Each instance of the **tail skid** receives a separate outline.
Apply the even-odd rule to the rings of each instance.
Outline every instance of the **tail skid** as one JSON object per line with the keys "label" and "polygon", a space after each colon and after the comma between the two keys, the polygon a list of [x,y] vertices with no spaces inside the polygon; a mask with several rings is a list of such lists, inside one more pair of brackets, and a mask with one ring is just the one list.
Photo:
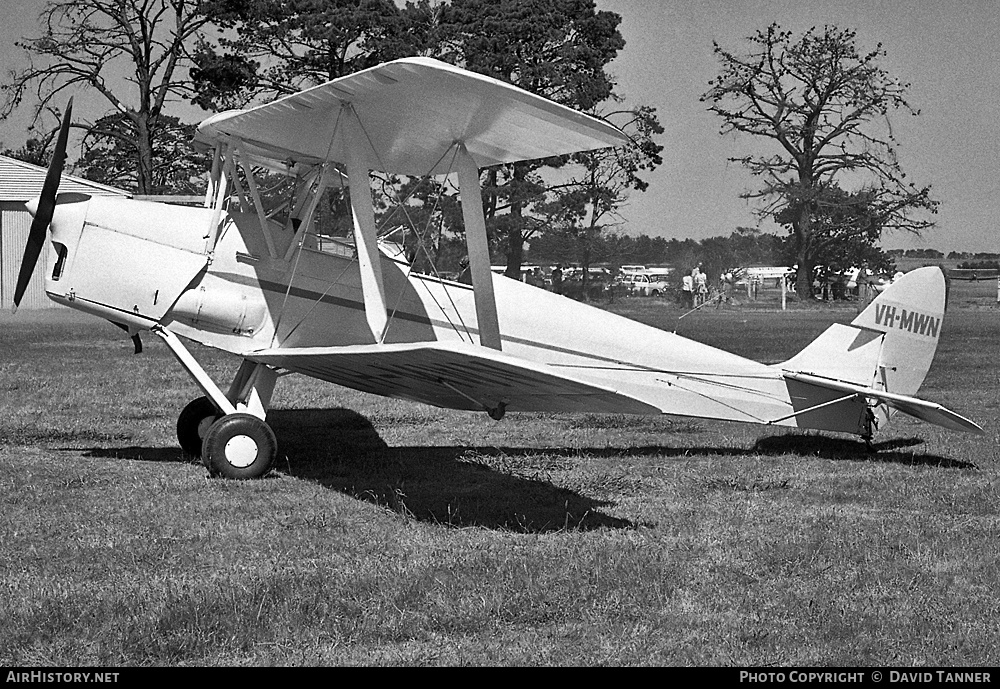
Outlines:
{"label": "tail skid", "polygon": [[800,427],[851,432],[867,437],[887,423],[894,410],[952,430],[983,433],[977,424],[939,405],[914,397],[928,372],[936,351],[944,313],[946,296],[944,277],[939,268],[929,267],[912,271],[891,285],[848,325],[835,324],[793,358],[779,365],[789,389]]}

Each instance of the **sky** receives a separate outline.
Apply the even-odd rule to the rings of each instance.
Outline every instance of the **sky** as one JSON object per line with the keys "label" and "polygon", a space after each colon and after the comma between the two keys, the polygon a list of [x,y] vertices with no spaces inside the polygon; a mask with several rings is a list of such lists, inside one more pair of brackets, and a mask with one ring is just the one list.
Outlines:
{"label": "sky", "polygon": [[[941,202],[934,227],[919,238],[906,234],[884,236],[884,248],[934,248],[942,251],[999,252],[1000,208],[1000,61],[996,49],[1000,26],[1000,2],[985,0],[596,0],[598,8],[619,13],[626,46],[609,68],[628,104],[654,106],[665,129],[663,163],[648,179],[650,186],[645,193],[634,192],[622,213],[621,232],[682,239],[727,235],[740,226],[758,226],[765,231],[782,233],[781,227],[757,221],[755,206],[740,198],[740,193],[753,188],[753,181],[741,166],[726,161],[749,150],[747,137],[719,135],[720,120],[699,99],[719,69],[712,42],[739,54],[749,47],[746,37],[774,22],[798,35],[813,26],[831,25],[857,31],[859,48],[866,51],[881,43],[888,54],[881,64],[889,73],[910,84],[906,99],[922,113],[917,118],[898,112],[892,119],[901,165],[912,183],[932,186],[932,196]],[[0,29],[0,64],[4,71],[23,62],[24,54],[13,47],[14,40],[37,31],[36,18],[45,0],[0,0],[4,22]],[[0,145],[17,148],[26,138],[24,113],[9,123],[0,122]]]}

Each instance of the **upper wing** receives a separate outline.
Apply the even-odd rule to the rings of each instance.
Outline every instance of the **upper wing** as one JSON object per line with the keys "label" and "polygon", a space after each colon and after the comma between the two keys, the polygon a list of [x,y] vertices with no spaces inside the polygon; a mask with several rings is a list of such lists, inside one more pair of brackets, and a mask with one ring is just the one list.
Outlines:
{"label": "upper wing", "polygon": [[617,391],[562,374],[545,366],[504,355],[494,350],[461,343],[425,342],[421,343],[264,350],[244,355],[249,359],[276,366],[362,391],[449,408],[472,410],[490,410],[616,413],[660,413],[658,408]]}
{"label": "upper wing", "polygon": [[252,109],[222,113],[205,120],[198,129],[198,140],[213,142],[232,136],[240,140],[245,153],[281,161],[313,163],[331,160],[345,162],[350,140],[339,120],[356,115],[373,150],[380,170],[415,175],[447,173],[451,167],[447,152],[457,142],[464,143],[479,167],[565,154],[627,144],[629,139],[614,126],[503,82],[428,58],[405,58],[346,76]]}

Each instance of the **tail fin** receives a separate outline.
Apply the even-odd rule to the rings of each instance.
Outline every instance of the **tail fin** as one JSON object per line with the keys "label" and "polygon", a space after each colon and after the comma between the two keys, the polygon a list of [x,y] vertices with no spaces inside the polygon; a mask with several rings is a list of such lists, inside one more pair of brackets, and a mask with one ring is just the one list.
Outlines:
{"label": "tail fin", "polygon": [[872,332],[884,332],[884,339],[878,361],[877,377],[872,386],[897,394],[915,395],[927,375],[937,348],[946,302],[946,285],[942,271],[936,267],[926,267],[909,272],[893,283],[860,314],[852,322],[852,326]]}
{"label": "tail fin", "polygon": [[909,272],[890,285],[848,325],[835,324],[794,357],[780,366],[783,370],[805,373],[903,395],[915,395],[928,372],[936,350],[945,306],[945,282],[941,270],[935,266]]}
{"label": "tail fin", "polygon": [[873,429],[885,424],[893,410],[954,430],[982,433],[982,429],[973,422],[939,405],[914,397],[928,372],[937,347],[946,301],[946,284],[940,268],[930,267],[912,271],[893,283],[848,325],[835,324],[793,358],[779,365],[788,384],[798,423],[802,427],[853,432],[870,439]]}

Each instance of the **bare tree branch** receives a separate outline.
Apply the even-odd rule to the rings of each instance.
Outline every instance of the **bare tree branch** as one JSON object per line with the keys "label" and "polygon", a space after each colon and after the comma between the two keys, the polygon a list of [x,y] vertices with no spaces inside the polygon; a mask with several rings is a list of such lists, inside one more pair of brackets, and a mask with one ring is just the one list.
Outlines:
{"label": "bare tree branch", "polygon": [[[858,52],[855,32],[831,27],[810,30],[797,39],[774,24],[750,37],[750,52],[741,56],[714,45],[722,68],[702,98],[722,121],[720,134],[741,133],[777,143],[779,152],[732,158],[761,180],[760,186],[741,195],[763,203],[758,212],[790,227],[799,264],[798,286],[804,296],[810,293],[812,267],[838,238],[863,239],[873,245],[882,230],[899,230],[918,233],[934,224],[913,214],[923,212],[934,214],[938,203],[930,198],[930,188],[907,184],[897,156],[889,114],[898,110],[917,115],[904,97],[908,86],[878,66],[885,53],[881,45],[866,53]],[[866,228],[877,227],[879,232],[845,234],[846,223],[863,222]],[[859,190],[839,198],[838,204],[830,204],[842,184],[850,184]],[[851,213],[841,212],[839,203],[851,208]],[[857,205],[870,205],[863,214]]]}
{"label": "bare tree branch", "polygon": [[187,71],[189,62],[188,45],[193,43],[210,21],[204,10],[207,0],[53,0],[46,5],[40,17],[42,34],[16,43],[29,54],[29,66],[21,70],[11,70],[5,83],[0,86],[0,119],[8,117],[23,102],[29,93],[34,95],[34,120],[65,92],[88,89],[101,95],[110,109],[127,117],[133,123],[129,129],[116,131],[112,136],[119,138],[130,132],[137,157],[135,188],[141,193],[151,193],[154,143],[163,109],[170,98],[192,98],[196,92]]}

